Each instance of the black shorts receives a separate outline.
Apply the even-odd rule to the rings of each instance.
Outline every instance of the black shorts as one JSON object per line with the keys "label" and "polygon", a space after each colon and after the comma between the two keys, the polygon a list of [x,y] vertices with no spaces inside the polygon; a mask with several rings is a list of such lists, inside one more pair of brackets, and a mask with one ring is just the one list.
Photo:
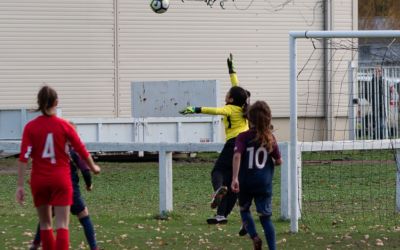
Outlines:
{"label": "black shorts", "polygon": [[232,163],[234,152],[235,142],[236,138],[231,138],[225,143],[223,148],[214,166],[214,170],[221,170],[225,172],[225,171],[232,172]]}

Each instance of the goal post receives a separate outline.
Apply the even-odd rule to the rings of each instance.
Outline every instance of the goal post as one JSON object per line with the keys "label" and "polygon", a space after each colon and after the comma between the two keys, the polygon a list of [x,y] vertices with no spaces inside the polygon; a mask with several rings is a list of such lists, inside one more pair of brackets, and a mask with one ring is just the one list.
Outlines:
{"label": "goal post", "polygon": [[[396,30],[378,30],[374,31],[368,30],[362,31],[295,31],[289,32],[289,45],[290,85],[290,151],[289,160],[290,158],[290,180],[291,184],[290,191],[291,197],[290,214],[291,218],[290,229],[291,232],[298,232],[299,228],[298,221],[300,217],[301,186],[299,182],[301,175],[301,161],[300,159],[302,150],[299,143],[298,130],[298,72],[297,63],[298,59],[297,43],[299,39],[332,39],[341,38],[346,39],[369,38],[400,38],[400,31]],[[389,148],[398,148],[400,144],[398,140],[391,140],[387,143]],[[320,118],[328,120],[333,115],[329,114],[325,114],[325,117]],[[330,149],[335,147],[333,141],[330,145],[324,144]],[[399,192],[397,187],[397,206],[399,206]],[[397,185],[399,184],[399,175],[397,171]],[[363,150],[366,143],[361,142],[362,148]],[[342,146],[343,142],[336,142]],[[308,143],[304,142],[301,146],[304,146]],[[337,150],[346,150],[341,147]],[[323,83],[327,85],[331,83],[325,82]],[[379,147],[381,147],[383,143],[379,143]],[[351,128],[354,125],[347,125]],[[328,50],[331,48],[322,48]],[[354,149],[353,143],[351,148]],[[327,100],[328,102],[333,100]],[[332,124],[328,124],[328,127]],[[332,133],[330,130],[328,133]],[[328,140],[333,138],[327,138]]]}

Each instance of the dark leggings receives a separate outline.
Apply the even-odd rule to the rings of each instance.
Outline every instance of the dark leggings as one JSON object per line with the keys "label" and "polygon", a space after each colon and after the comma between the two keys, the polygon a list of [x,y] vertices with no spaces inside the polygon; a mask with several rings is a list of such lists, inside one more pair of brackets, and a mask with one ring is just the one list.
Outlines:
{"label": "dark leggings", "polygon": [[235,138],[233,138],[228,140],[225,144],[223,149],[219,156],[211,173],[211,179],[214,191],[215,191],[222,186],[226,186],[228,189],[228,193],[225,195],[217,209],[217,215],[221,215],[227,217],[231,212],[235,205],[237,199],[237,195],[231,191],[232,171],[232,162],[234,151],[235,142]]}
{"label": "dark leggings", "polygon": [[230,187],[231,183],[232,175],[231,173],[223,173],[222,171],[218,170],[213,170],[211,176],[212,174],[212,184],[215,192],[219,187],[224,186],[228,187],[228,191],[221,201],[221,202],[217,209],[217,215],[221,215],[226,217],[230,214],[234,207],[237,199],[237,194],[233,193]]}

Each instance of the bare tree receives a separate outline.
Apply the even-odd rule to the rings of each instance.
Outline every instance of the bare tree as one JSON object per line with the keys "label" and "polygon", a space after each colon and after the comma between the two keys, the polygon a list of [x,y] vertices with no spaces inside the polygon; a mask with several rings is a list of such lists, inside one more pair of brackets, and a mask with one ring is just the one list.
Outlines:
{"label": "bare tree", "polygon": [[400,1],[396,0],[361,0],[358,2],[359,18],[359,30],[388,29],[400,29]]}

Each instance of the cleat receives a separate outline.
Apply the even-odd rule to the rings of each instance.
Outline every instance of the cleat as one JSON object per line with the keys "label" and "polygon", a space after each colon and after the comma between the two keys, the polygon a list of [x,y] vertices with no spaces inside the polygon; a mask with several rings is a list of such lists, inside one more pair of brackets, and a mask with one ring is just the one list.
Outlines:
{"label": "cleat", "polygon": [[210,205],[212,209],[218,207],[221,202],[221,201],[226,194],[227,194],[228,190],[226,186],[221,186],[221,187],[217,189],[213,195],[213,198]]}
{"label": "cleat", "polygon": [[262,240],[257,236],[256,236],[252,239],[253,241],[253,249],[256,250],[261,250],[262,248]]}
{"label": "cleat", "polygon": [[244,236],[248,233],[247,232],[246,228],[242,225],[240,228],[239,233],[238,231],[239,236]]}
{"label": "cleat", "polygon": [[38,250],[40,246],[39,244],[34,243],[33,242],[29,248],[29,250]]}
{"label": "cleat", "polygon": [[207,223],[210,224],[226,224],[228,221],[226,217],[225,216],[217,215],[216,216],[211,218],[207,219]]}

